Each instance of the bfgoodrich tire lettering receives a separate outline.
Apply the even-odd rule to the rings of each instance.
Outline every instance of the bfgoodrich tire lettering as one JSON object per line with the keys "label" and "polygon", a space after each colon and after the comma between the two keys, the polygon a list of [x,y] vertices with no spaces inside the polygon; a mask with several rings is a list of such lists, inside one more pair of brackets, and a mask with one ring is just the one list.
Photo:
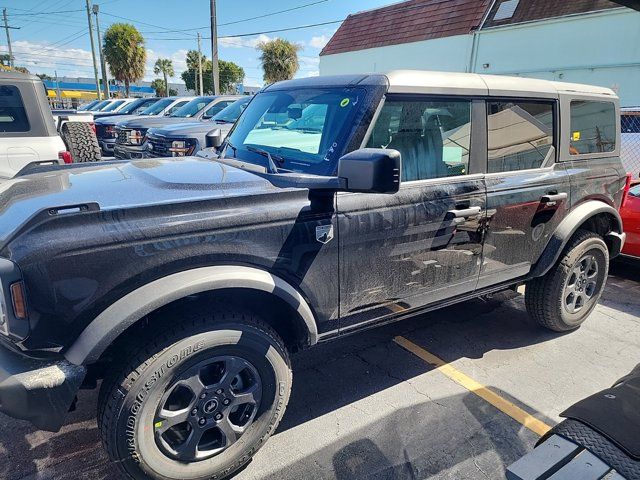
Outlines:
{"label": "bfgoodrich tire lettering", "polygon": [[525,292],[525,302],[528,313],[538,324],[553,331],[562,332],[578,328],[586,319],[596,306],[605,286],[609,264],[609,255],[607,247],[603,239],[595,233],[587,230],[578,230],[571,239],[554,267],[542,277],[534,279],[528,283]]}
{"label": "bfgoodrich tire lettering", "polygon": [[[112,459],[132,478],[172,480],[177,479],[197,480],[226,478],[245,465],[273,432],[281,419],[289,399],[292,377],[288,354],[277,334],[267,325],[249,314],[227,313],[220,315],[197,316],[174,327],[171,331],[152,340],[117,374],[106,380],[102,388],[99,416],[103,441]],[[200,460],[181,461],[169,455],[158,441],[159,425],[157,414],[161,400],[166,399],[166,393],[182,378],[181,373],[188,372],[212,359],[222,361],[229,358],[241,358],[260,379],[259,405],[252,421],[238,439],[218,453]],[[201,411],[211,410],[213,402],[209,402],[204,410],[203,405],[195,404]],[[204,420],[204,413],[199,412],[192,420]],[[216,391],[206,392],[219,400]],[[206,418],[210,422],[215,422],[214,418]]]}

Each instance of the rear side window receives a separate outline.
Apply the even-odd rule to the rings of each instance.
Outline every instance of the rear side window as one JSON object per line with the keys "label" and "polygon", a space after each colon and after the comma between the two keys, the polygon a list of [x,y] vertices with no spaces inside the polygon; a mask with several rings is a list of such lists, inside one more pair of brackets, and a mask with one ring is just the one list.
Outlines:
{"label": "rear side window", "polygon": [[0,132],[26,132],[30,130],[29,122],[22,98],[18,88],[10,85],[0,87]]}
{"label": "rear side window", "polygon": [[616,128],[615,106],[612,102],[575,100],[570,104],[571,126],[570,151],[571,155],[611,152],[615,150]]}
{"label": "rear side window", "polygon": [[385,148],[396,149],[401,153],[402,163],[402,181],[411,181],[468,174],[471,131],[471,100],[418,101],[414,100],[389,100],[385,103],[373,128],[367,146],[375,148]]}
{"label": "rear side window", "polygon": [[494,173],[540,168],[554,146],[554,104],[549,102],[492,101],[487,103],[488,115],[488,173]]}

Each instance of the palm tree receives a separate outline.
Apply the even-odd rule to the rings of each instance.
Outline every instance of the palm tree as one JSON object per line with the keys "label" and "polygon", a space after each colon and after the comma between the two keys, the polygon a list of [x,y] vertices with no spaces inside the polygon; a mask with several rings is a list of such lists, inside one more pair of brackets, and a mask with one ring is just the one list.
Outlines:
{"label": "palm tree", "polygon": [[144,39],[140,32],[131,24],[121,23],[114,23],[106,31],[104,36],[103,49],[106,61],[114,78],[119,81],[124,82],[126,95],[129,96],[130,84],[142,79],[145,73],[146,51],[144,47]]}
{"label": "palm tree", "polygon": [[164,77],[165,88],[166,96],[168,96],[169,89],[168,84],[168,77],[173,77],[175,73],[171,59],[165,59],[159,58],[156,62],[154,66],[154,73],[158,74],[162,73]]}
{"label": "palm tree", "polygon": [[262,52],[260,58],[264,72],[264,80],[268,83],[273,83],[278,81],[292,79],[298,70],[299,66],[297,53],[301,48],[301,46],[283,39],[277,39],[266,42],[262,42],[258,44],[256,48]]}

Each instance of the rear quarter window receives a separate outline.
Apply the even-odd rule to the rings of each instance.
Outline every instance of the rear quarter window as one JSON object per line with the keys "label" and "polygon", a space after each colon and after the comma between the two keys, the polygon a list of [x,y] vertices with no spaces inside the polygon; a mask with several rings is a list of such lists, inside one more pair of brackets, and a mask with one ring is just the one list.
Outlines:
{"label": "rear quarter window", "polygon": [[611,152],[615,150],[616,132],[616,123],[615,105],[611,102],[601,101],[575,100],[570,103],[570,154],[575,155]]}
{"label": "rear quarter window", "polygon": [[28,118],[20,92],[17,87],[10,85],[0,87],[0,133],[21,132],[28,132],[30,129]]}

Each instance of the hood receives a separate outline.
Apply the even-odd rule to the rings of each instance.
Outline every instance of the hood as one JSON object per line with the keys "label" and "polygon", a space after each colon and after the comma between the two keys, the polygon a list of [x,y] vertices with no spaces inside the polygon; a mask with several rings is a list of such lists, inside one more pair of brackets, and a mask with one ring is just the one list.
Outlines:
{"label": "hood", "polygon": [[[274,192],[280,189],[264,179],[248,171],[222,164],[212,160],[195,157],[139,160],[127,162],[109,162],[94,164],[80,164],[76,167],[59,169],[14,178],[0,184],[0,245],[5,245],[28,222],[40,223],[52,218],[51,211],[65,207],[87,208],[104,211],[217,199],[218,198],[247,197]],[[57,217],[88,214],[69,209],[67,213],[58,212]]]}
{"label": "hood", "polygon": [[220,124],[206,120],[205,122],[196,122],[172,124],[162,127],[154,128],[153,134],[165,137],[170,137],[181,138],[206,135],[209,132],[216,129],[220,129],[224,137],[234,124],[230,123]]}
{"label": "hood", "polygon": [[[116,115],[112,116],[99,117],[94,120],[97,125],[114,125],[122,122],[140,117],[139,115]],[[142,118],[147,118],[146,116],[142,116]]]}
{"label": "hood", "polygon": [[146,129],[180,123],[193,123],[195,119],[191,118],[176,117],[160,116],[144,116],[140,117],[137,117],[127,121],[117,122],[119,127],[137,129],[139,128]]}

